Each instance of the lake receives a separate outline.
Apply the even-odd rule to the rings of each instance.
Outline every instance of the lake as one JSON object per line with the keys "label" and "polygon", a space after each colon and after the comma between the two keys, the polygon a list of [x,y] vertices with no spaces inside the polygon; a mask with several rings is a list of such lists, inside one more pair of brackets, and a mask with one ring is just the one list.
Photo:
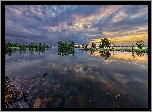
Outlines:
{"label": "lake", "polygon": [[[35,52],[32,54],[27,51],[26,53],[21,53],[18,51],[11,56],[5,55],[5,73],[9,78],[14,79],[13,84],[21,91],[28,92],[28,102],[18,102],[17,104],[19,108],[23,107],[28,108],[88,108],[148,108],[148,56],[149,55],[145,54],[141,57],[135,54],[134,58],[131,52],[119,52],[121,51],[110,52],[110,57],[106,59],[103,58],[99,52],[90,53],[88,52],[76,49],[74,55],[64,56],[58,55],[58,51],[57,48],[53,48],[43,53],[39,53]],[[45,72],[47,74],[44,76]]]}

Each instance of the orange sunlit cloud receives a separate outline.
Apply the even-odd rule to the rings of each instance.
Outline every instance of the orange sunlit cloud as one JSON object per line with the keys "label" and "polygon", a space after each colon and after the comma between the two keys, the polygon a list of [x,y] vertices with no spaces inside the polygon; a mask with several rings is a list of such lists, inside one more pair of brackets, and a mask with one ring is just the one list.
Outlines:
{"label": "orange sunlit cloud", "polygon": [[[113,44],[114,42],[116,46],[118,44],[121,45],[119,44],[123,45],[123,43],[128,42],[135,43],[135,41],[142,40],[146,43],[148,42],[148,34],[129,34],[131,35],[123,36],[117,36],[112,38],[108,38]],[[99,39],[92,39],[90,43],[100,43],[101,42],[101,38],[97,38]],[[117,32],[114,33],[117,34]]]}
{"label": "orange sunlit cloud", "polygon": [[143,40],[147,40],[148,38],[148,34],[130,34],[132,35],[124,36],[119,36],[115,38],[111,38],[109,39],[113,42],[117,41],[118,42],[129,41],[133,42],[131,41]]}

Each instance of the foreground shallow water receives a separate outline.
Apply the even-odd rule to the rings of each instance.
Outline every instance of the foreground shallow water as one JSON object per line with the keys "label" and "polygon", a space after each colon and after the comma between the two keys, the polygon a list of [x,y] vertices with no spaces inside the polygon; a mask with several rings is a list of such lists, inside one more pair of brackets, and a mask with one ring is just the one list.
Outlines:
{"label": "foreground shallow water", "polygon": [[[131,52],[111,52],[111,57],[105,60],[97,51],[91,54],[84,51],[83,52],[75,48],[75,52],[74,56],[61,56],[57,54],[57,48],[52,48],[52,49],[40,54],[38,53],[31,54],[27,52],[22,54],[17,52],[10,56],[5,55],[5,73],[7,77],[13,78],[15,77],[14,83],[16,87],[22,91],[28,92],[29,96],[29,101],[25,103],[27,108],[90,108],[148,108],[148,58],[147,54],[141,57],[135,55],[134,59]],[[44,73],[48,74],[43,77]],[[20,109],[22,104],[24,106],[25,105],[20,103]]]}

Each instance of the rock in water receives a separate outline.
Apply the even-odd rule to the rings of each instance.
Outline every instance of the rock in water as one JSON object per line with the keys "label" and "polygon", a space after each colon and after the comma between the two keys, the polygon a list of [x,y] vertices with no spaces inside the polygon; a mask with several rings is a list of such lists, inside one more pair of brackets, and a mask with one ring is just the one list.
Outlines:
{"label": "rock in water", "polygon": [[40,108],[41,104],[41,99],[39,98],[37,98],[33,108]]}
{"label": "rock in water", "polygon": [[34,94],[40,91],[37,89],[35,89],[32,93]]}
{"label": "rock in water", "polygon": [[87,100],[87,96],[82,94],[78,93],[77,100],[80,106],[82,106],[82,107],[86,104]]}
{"label": "rock in water", "polygon": [[50,102],[51,102],[52,98],[44,98],[41,103],[41,108],[46,108],[47,103]]}
{"label": "rock in water", "polygon": [[44,86],[49,82],[43,82],[42,85]]}
{"label": "rock in water", "polygon": [[73,100],[73,96],[69,96],[68,99],[69,103],[72,103]]}
{"label": "rock in water", "polygon": [[50,93],[49,92],[49,89],[45,89],[44,92],[46,94]]}
{"label": "rock in water", "polygon": [[57,98],[53,106],[56,108],[57,107],[61,104],[62,100],[61,98]]}
{"label": "rock in water", "polygon": [[68,103],[67,99],[64,103],[65,108],[67,108],[69,103]]}
{"label": "rock in water", "polygon": [[18,103],[19,108],[27,108],[30,107],[26,104],[28,103],[23,102],[19,102],[19,105]]}
{"label": "rock in water", "polygon": [[53,86],[55,87],[53,88],[55,88],[59,89],[60,87],[60,85],[58,84]]}

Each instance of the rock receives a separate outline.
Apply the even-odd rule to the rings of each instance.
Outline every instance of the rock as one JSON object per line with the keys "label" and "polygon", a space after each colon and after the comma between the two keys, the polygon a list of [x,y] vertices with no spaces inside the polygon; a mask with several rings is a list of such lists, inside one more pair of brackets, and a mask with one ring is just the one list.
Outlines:
{"label": "rock", "polygon": [[48,102],[51,102],[52,98],[44,98],[41,103],[41,108],[45,108]]}
{"label": "rock", "polygon": [[49,82],[43,82],[42,84],[43,86],[47,84]]}
{"label": "rock", "polygon": [[49,92],[49,89],[45,89],[44,92],[46,94],[50,93]]}
{"label": "rock", "polygon": [[68,106],[68,102],[67,99],[64,103],[65,108],[69,107]]}
{"label": "rock", "polygon": [[57,98],[53,106],[56,108],[57,107],[61,104],[62,100],[61,98]]}
{"label": "rock", "polygon": [[78,92],[77,100],[80,106],[84,106],[87,101],[86,99],[88,98],[86,96],[79,93]]}
{"label": "rock", "polygon": [[35,79],[31,79],[30,82],[31,84],[35,84],[39,79],[40,78],[33,78]]}
{"label": "rock", "polygon": [[96,94],[94,97],[93,95],[93,100],[94,102],[98,102],[98,98]]}
{"label": "rock", "polygon": [[58,84],[53,86],[55,87],[53,88],[55,88],[59,89],[60,87],[60,85]]}
{"label": "rock", "polygon": [[39,98],[37,98],[33,108],[40,108],[41,104],[41,99]]}
{"label": "rock", "polygon": [[31,93],[36,93],[40,90],[36,89]]}
{"label": "rock", "polygon": [[27,108],[30,107],[26,104],[28,103],[21,102],[20,101],[18,105],[20,109],[21,108]]}
{"label": "rock", "polygon": [[7,95],[9,94],[5,95],[5,100],[10,100],[11,99],[11,95]]}
{"label": "rock", "polygon": [[69,103],[72,103],[73,100],[73,96],[69,96],[68,99]]}

